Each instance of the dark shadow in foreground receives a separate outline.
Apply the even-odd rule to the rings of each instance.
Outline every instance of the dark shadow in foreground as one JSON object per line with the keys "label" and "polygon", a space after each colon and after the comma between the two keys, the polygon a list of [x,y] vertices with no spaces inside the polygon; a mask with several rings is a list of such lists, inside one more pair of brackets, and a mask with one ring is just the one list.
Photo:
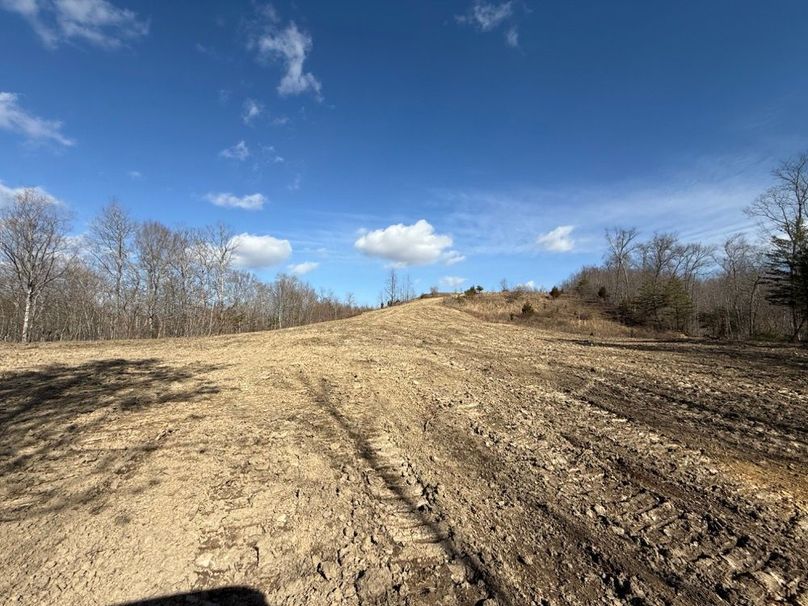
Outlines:
{"label": "dark shadow in foreground", "polygon": [[192,604],[211,606],[268,606],[263,594],[248,587],[234,586],[215,589],[176,594],[119,604],[115,606],[176,606]]}
{"label": "dark shadow in foreground", "polygon": [[141,414],[156,407],[183,407],[207,399],[221,391],[206,375],[218,367],[199,364],[175,366],[153,359],[104,359],[75,364],[56,364],[28,369],[0,372],[0,498],[15,502],[14,506],[6,505],[0,512],[0,521],[8,521],[46,513],[54,513],[75,505],[92,505],[110,493],[109,484],[133,472],[164,444],[163,438],[171,432],[171,424],[145,423]]}

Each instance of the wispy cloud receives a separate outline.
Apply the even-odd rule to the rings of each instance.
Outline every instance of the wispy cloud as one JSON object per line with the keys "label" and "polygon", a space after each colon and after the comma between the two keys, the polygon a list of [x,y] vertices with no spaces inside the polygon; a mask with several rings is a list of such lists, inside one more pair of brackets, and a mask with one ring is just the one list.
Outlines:
{"label": "wispy cloud", "polygon": [[84,41],[103,48],[114,49],[123,46],[129,42],[148,34],[149,22],[142,19],[134,11],[118,7],[106,0],[0,0],[0,8],[17,14],[26,19],[47,48],[55,48],[64,42],[77,40]]}
{"label": "wispy cloud", "polygon": [[268,163],[275,164],[280,164],[285,162],[284,157],[280,156],[277,151],[275,147],[271,145],[262,145],[261,150]]}
{"label": "wispy cloud", "polygon": [[355,248],[364,254],[389,260],[396,266],[426,265],[442,261],[448,265],[461,261],[465,258],[452,248],[453,240],[449,235],[435,233],[433,226],[422,218],[413,225],[397,224],[371,231],[363,231],[354,244]]}
{"label": "wispy cloud", "polygon": [[251,98],[247,98],[243,103],[242,116],[242,120],[246,125],[250,125],[262,114],[264,107],[257,101]]}
{"label": "wispy cloud", "polygon": [[440,285],[451,290],[455,290],[459,289],[462,284],[466,282],[466,278],[455,276],[445,276],[440,278]]}
{"label": "wispy cloud", "polygon": [[[542,249],[587,254],[602,252],[604,229],[615,225],[636,226],[646,235],[659,231],[675,231],[683,240],[716,243],[739,231],[754,232],[754,223],[742,212],[770,183],[769,170],[775,161],[770,158],[738,156],[731,158],[707,158],[668,174],[589,185],[525,186],[492,190],[468,189],[434,191],[438,208],[445,208],[444,222],[467,252],[482,255],[513,254],[530,254]],[[571,250],[561,251],[567,241],[573,242]],[[556,231],[575,225],[574,232]]]}
{"label": "wispy cloud", "polygon": [[297,264],[289,265],[289,270],[294,274],[299,275],[303,275],[308,273],[318,268],[321,263],[308,261]]}
{"label": "wispy cloud", "polygon": [[127,174],[131,180],[138,180],[142,179],[143,176],[141,172],[137,170],[131,170],[127,172]]}
{"label": "wispy cloud", "polygon": [[571,236],[574,226],[570,225],[559,226],[537,237],[536,242],[537,246],[542,250],[553,252],[569,252],[573,250],[575,244]]}
{"label": "wispy cloud", "polygon": [[237,208],[249,210],[261,210],[266,202],[266,198],[262,194],[258,193],[246,195],[240,197],[234,194],[227,192],[221,193],[210,193],[206,194],[205,199],[215,205],[230,208]]}
{"label": "wispy cloud", "polygon": [[265,63],[276,62],[283,64],[285,72],[277,87],[278,94],[285,96],[311,92],[319,98],[322,86],[319,80],[310,72],[305,71],[304,64],[313,47],[313,40],[310,34],[299,29],[293,21],[281,27],[276,10],[265,7],[261,12],[261,19],[257,25],[258,33],[249,39],[249,48],[253,50],[260,61]]}
{"label": "wispy cloud", "polygon": [[300,173],[296,173],[293,178],[292,182],[287,185],[287,189],[290,191],[297,191],[301,189],[302,183],[302,176]]}
{"label": "wispy cloud", "polygon": [[510,47],[515,48],[519,46],[519,35],[516,27],[512,27],[507,30],[505,34],[505,38],[506,42]]}
{"label": "wispy cloud", "polygon": [[219,156],[225,158],[240,161],[246,160],[250,155],[250,151],[245,141],[242,140],[232,146],[219,152]]}
{"label": "wispy cloud", "polygon": [[456,16],[457,23],[468,25],[482,32],[491,32],[509,23],[510,25],[505,32],[505,40],[509,47],[517,47],[519,43],[519,37],[517,28],[514,22],[515,18],[514,2],[510,1],[500,3],[475,0],[466,13]]}
{"label": "wispy cloud", "polygon": [[72,146],[76,143],[62,133],[62,125],[60,121],[44,119],[36,116],[22,108],[19,103],[19,97],[16,93],[0,92],[0,129],[21,134],[31,143],[52,143],[67,147]]}

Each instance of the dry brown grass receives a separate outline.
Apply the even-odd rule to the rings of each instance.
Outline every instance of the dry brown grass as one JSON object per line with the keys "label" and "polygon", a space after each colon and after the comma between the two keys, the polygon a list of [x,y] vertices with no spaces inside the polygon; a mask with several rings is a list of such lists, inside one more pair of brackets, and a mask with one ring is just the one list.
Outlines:
{"label": "dry brown grass", "polygon": [[[576,334],[581,334],[605,337],[650,337],[659,335],[648,330],[626,326],[606,316],[605,310],[594,304],[588,304],[575,296],[565,295],[553,300],[546,292],[513,291],[504,293],[490,293],[471,296],[457,295],[444,299],[447,305],[465,311],[480,319],[491,322],[515,322],[534,326],[538,328]],[[534,313],[523,314],[523,305],[530,303]]]}

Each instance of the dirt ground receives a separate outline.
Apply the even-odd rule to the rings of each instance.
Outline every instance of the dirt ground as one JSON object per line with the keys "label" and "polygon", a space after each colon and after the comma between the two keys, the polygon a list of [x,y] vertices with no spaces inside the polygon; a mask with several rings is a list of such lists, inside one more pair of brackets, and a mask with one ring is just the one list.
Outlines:
{"label": "dirt ground", "polygon": [[588,338],[513,325],[487,323],[432,299],[370,313],[349,320],[277,332],[213,338],[0,347],[0,602],[11,604],[117,604],[219,588],[148,604],[808,604],[808,352],[796,348]]}

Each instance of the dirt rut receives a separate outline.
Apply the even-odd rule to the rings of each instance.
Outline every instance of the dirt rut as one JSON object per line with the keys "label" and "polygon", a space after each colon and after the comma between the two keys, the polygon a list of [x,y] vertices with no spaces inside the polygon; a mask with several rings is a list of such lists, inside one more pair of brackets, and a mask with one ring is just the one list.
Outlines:
{"label": "dirt rut", "polygon": [[433,300],[370,313],[350,320],[278,332],[201,339],[2,347],[0,353],[0,594],[8,604],[118,604],[175,595],[160,603],[373,604],[728,604],[808,604],[808,381],[808,352],[796,348],[580,338],[511,325],[485,323]]}

